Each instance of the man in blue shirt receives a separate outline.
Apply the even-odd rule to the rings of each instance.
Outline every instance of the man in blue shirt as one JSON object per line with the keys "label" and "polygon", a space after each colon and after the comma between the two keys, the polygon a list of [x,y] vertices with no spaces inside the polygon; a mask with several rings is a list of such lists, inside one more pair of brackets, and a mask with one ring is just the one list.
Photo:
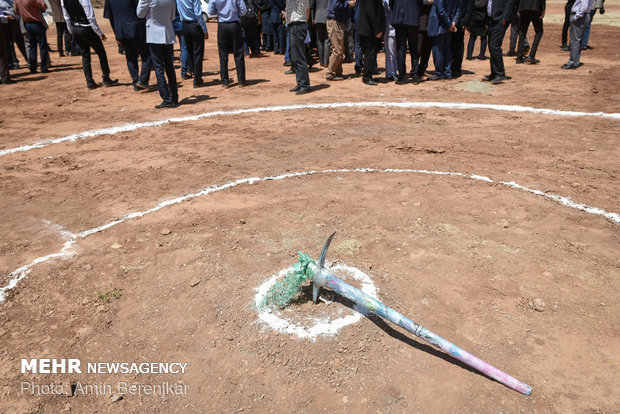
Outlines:
{"label": "man in blue shirt", "polygon": [[192,63],[194,74],[193,87],[201,87],[204,83],[202,77],[202,73],[204,53],[204,40],[208,38],[208,31],[202,15],[200,0],[176,0],[177,8],[183,27],[183,35],[186,45],[189,59]]}
{"label": "man in blue shirt", "polygon": [[224,87],[229,87],[230,81],[228,74],[228,55],[233,52],[235,61],[238,82],[240,86],[246,86],[245,69],[242,31],[239,17],[246,14],[247,10],[243,0],[211,0],[208,9],[208,14],[213,15],[217,15],[218,23],[218,48],[220,64],[220,78]]}

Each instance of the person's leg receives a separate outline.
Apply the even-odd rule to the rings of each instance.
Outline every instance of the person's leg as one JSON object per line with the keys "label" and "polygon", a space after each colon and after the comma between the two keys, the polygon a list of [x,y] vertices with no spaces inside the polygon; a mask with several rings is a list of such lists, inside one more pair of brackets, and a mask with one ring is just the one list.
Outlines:
{"label": "person's leg", "polygon": [[406,29],[404,25],[396,24],[398,25],[393,25],[395,29],[396,51],[397,55],[398,77],[398,81],[404,82],[406,78],[406,66],[407,44],[407,38]]}
{"label": "person's leg", "polygon": [[143,85],[148,85],[149,83],[150,75],[152,67],[152,62],[149,49],[144,39],[139,38],[135,40],[136,49],[141,59],[141,66],[139,78],[139,83]]}
{"label": "person's leg", "polygon": [[445,77],[445,74],[443,73],[444,67],[444,60],[442,52],[441,44],[441,40],[440,36],[435,36],[431,37],[432,47],[432,54],[435,67],[435,75],[430,79],[440,79]]}
{"label": "person's leg", "polygon": [[562,47],[563,49],[567,47],[568,36],[570,24],[570,16],[572,5],[572,3],[568,2],[567,2],[564,7],[565,13],[565,17],[562,29],[561,36]]}
{"label": "person's leg", "polygon": [[543,35],[543,21],[538,14],[532,15],[532,21],[535,32],[535,36],[530,50],[529,59],[534,62],[536,61],[536,53],[541,39]]}
{"label": "person's leg", "polygon": [[568,65],[574,68],[580,66],[581,43],[585,29],[589,20],[589,14],[586,14],[580,18],[576,21],[571,21],[570,34],[570,57],[568,63]]}
{"label": "person's leg", "polygon": [[97,87],[97,85],[93,78],[91,65],[90,46],[86,37],[86,34],[90,28],[79,26],[75,26],[73,29],[73,39],[78,45],[81,50],[82,58],[82,62],[83,70],[87,84],[87,87],[92,88]]}
{"label": "person's leg", "polygon": [[160,96],[162,99],[162,103],[171,104],[173,103],[172,98],[167,82],[166,82],[164,61],[165,61],[164,55],[165,55],[164,49],[166,45],[154,44],[148,44],[152,61],[154,67],[157,80],[157,84]]}
{"label": "person's leg", "polygon": [[452,76],[456,78],[460,77],[462,73],[462,64],[464,52],[464,30],[462,26],[459,26],[457,32],[453,32],[450,37],[450,64]]}
{"label": "person's leg", "polygon": [[174,68],[174,44],[165,44],[167,45],[162,45],[164,70],[165,70],[166,75],[168,83],[168,88],[170,92],[171,99],[173,104],[177,105],[179,101],[178,94],[178,89],[176,75]]}
{"label": "person's leg", "polygon": [[[362,73],[362,69],[364,64],[363,56],[365,56],[363,49],[364,47],[360,37],[356,30],[351,29],[353,40],[354,51],[353,51],[355,59],[354,69],[357,74]],[[374,70],[374,62],[372,67],[371,70]],[[345,54],[345,60],[346,58],[346,52]]]}
{"label": "person's leg", "polygon": [[64,55],[63,43],[64,29],[62,26],[63,23],[56,22],[55,25],[56,31],[57,51],[59,55],[59,56],[63,57]]}
{"label": "person's leg", "polygon": [[420,60],[418,68],[418,74],[419,78],[423,77],[428,67],[428,63],[430,59],[432,44],[431,40],[428,36],[428,31],[419,31],[419,40],[420,56]]}
{"label": "person's leg", "polygon": [[386,27],[384,35],[385,62],[385,75],[386,79],[396,79],[397,77],[396,45],[395,37],[389,35],[389,29],[390,28]]}
{"label": "person's leg", "polygon": [[470,34],[467,49],[467,54],[466,59],[469,60],[474,60],[473,53],[475,45],[475,41],[477,36]]}
{"label": "person's leg", "polygon": [[105,48],[102,42],[100,37],[95,33],[93,29],[89,27],[88,36],[90,45],[98,56],[102,72],[102,76],[104,83],[111,81],[110,76],[110,69]]}
{"label": "person's leg", "polygon": [[502,44],[506,30],[506,27],[502,25],[501,20],[492,21],[488,29],[489,37],[489,49],[491,57],[490,61],[491,71],[491,78],[501,77],[505,77],[505,71],[502,52]]}
{"label": "person's leg", "polygon": [[289,30],[291,35],[290,52],[292,61],[296,76],[296,88],[300,89],[308,89],[310,86],[307,61],[305,51],[305,41],[307,30],[307,26],[305,22],[301,23],[296,22],[289,24]]}
{"label": "person's leg", "polygon": [[[411,63],[411,68],[410,73],[412,78],[416,78],[418,70],[419,59],[418,38],[418,26],[406,26],[406,34],[408,47]],[[416,79],[413,80],[416,81]]]}
{"label": "person's leg", "polygon": [[345,26],[344,23],[333,19],[328,19],[327,23],[327,27],[332,49],[329,61],[326,78],[331,79],[342,75],[342,62],[344,58],[344,37],[345,35],[344,30]]}
{"label": "person's leg", "polygon": [[138,52],[136,48],[134,43],[134,39],[123,39],[119,41],[123,47],[125,51],[125,55],[128,71],[132,80],[132,82],[135,86],[139,80],[138,57]]}
{"label": "person's leg", "polygon": [[486,60],[485,55],[486,51],[488,42],[488,30],[486,35],[480,37],[480,46],[479,59],[485,58]]}
{"label": "person's leg", "polygon": [[591,28],[593,17],[594,17],[596,13],[596,9],[592,9],[590,12],[590,18],[585,30],[582,41],[582,50],[584,50],[588,48],[588,44]]}
{"label": "person's leg", "polygon": [[245,85],[246,81],[245,66],[245,62],[243,48],[243,39],[241,31],[241,26],[239,22],[237,22],[232,24],[233,35],[232,38],[232,51],[234,56],[236,68],[237,76],[237,80],[240,85]]}
{"label": "person's leg", "polygon": [[29,46],[28,65],[31,73],[36,72],[37,68],[37,27],[36,23],[27,22],[25,25],[27,31],[28,37]]}
{"label": "person's leg", "polygon": [[224,84],[228,84],[230,81],[228,73],[228,55],[233,52],[232,36],[234,36],[234,30],[232,30],[231,23],[218,23],[218,50],[220,65],[220,79]]}
{"label": "person's leg", "polygon": [[186,56],[187,62],[191,65],[195,83],[196,77],[201,76],[201,73],[198,73],[195,64],[194,45],[195,39],[193,35],[192,26],[192,22],[182,22],[182,31],[184,42]]}
{"label": "person's leg", "polygon": [[363,49],[363,82],[366,83],[373,81],[374,64],[376,60],[377,50],[378,45],[377,43],[377,39],[373,37],[364,36],[360,36],[361,45]]}
{"label": "person's leg", "polygon": [[0,83],[6,84],[6,83],[10,82],[9,69],[9,59],[8,47],[9,43],[6,34],[5,28],[8,28],[8,24],[0,24]]}
{"label": "person's leg", "polygon": [[517,53],[517,63],[524,63],[524,43],[529,26],[532,15],[529,11],[524,11],[520,13],[519,35]]}

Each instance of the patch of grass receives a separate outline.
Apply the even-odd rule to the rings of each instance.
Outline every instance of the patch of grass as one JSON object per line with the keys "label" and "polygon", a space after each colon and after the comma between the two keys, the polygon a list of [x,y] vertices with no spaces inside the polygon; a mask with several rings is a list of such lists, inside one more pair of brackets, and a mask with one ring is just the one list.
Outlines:
{"label": "patch of grass", "polygon": [[122,296],[122,290],[117,288],[116,288],[111,291],[108,291],[105,293],[96,292],[97,297],[98,299],[103,301],[108,302],[113,298],[118,299]]}

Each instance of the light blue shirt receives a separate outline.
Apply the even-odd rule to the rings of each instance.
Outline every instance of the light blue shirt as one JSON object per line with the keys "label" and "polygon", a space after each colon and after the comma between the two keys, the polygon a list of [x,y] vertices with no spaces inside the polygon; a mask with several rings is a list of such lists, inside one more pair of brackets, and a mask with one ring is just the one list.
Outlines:
{"label": "light blue shirt", "polygon": [[213,15],[217,15],[218,19],[218,22],[232,22],[239,21],[239,17],[247,13],[247,9],[243,0],[210,0],[208,8],[208,14]]}
{"label": "light blue shirt", "polygon": [[188,22],[197,21],[200,25],[202,29],[205,34],[207,33],[207,28],[202,15],[202,11],[201,4],[200,0],[176,0],[177,8],[181,21]]}

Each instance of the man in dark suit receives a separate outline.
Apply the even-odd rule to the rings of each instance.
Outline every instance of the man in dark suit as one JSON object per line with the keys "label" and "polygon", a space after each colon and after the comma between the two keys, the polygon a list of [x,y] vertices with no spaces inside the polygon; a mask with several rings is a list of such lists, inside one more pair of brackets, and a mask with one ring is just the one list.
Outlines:
{"label": "man in dark suit", "polygon": [[398,73],[397,85],[406,83],[406,63],[407,51],[409,51],[411,62],[411,74],[414,84],[420,83],[417,69],[419,52],[418,51],[418,30],[420,25],[419,20],[419,4],[418,0],[394,0],[390,2],[392,10],[391,23],[395,30]]}
{"label": "man in dark suit", "polygon": [[511,78],[506,76],[503,59],[502,50],[502,43],[504,38],[508,23],[514,8],[516,0],[489,0],[487,7],[487,15],[489,18],[488,40],[490,54],[491,56],[490,61],[491,73],[483,78],[483,81],[488,81],[494,84],[498,84]]}
{"label": "man in dark suit", "polygon": [[286,31],[283,22],[283,18],[282,13],[285,8],[285,1],[281,0],[270,0],[271,10],[268,22],[272,25],[274,33],[273,32],[274,44],[274,54],[285,54],[286,48]]}
{"label": "man in dark suit", "polygon": [[[109,19],[115,34],[116,39],[120,42],[125,50],[125,55],[128,69],[135,90],[153,90],[155,89],[148,85],[152,66],[151,58],[148,47],[146,43],[146,36],[145,19],[138,19],[136,12],[138,0],[105,0],[104,17]],[[140,56],[142,63],[140,73],[138,70],[138,56]]]}
{"label": "man in dark suit", "polygon": [[357,23],[357,29],[361,42],[363,53],[363,75],[362,82],[368,85],[378,85],[372,76],[376,61],[377,52],[379,44],[379,40],[382,36],[386,26],[385,12],[383,4],[381,0],[360,0],[359,5],[359,11]]}

